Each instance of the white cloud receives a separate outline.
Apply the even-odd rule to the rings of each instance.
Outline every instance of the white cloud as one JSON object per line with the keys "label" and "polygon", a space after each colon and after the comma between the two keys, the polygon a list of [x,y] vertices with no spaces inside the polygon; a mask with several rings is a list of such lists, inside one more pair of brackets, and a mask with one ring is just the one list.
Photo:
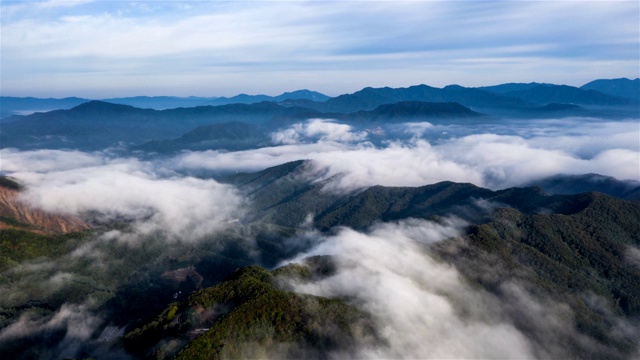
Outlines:
{"label": "white cloud", "polygon": [[104,164],[104,159],[98,156],[78,151],[46,150],[20,151],[13,149],[0,149],[0,170],[3,172],[15,173],[28,172],[40,173],[54,171],[59,171],[78,168]]}
{"label": "white cloud", "polygon": [[[293,260],[298,261],[306,256],[317,255],[334,255],[338,263],[338,270],[335,275],[316,282],[305,284],[294,284],[296,291],[330,297],[343,297],[360,306],[373,316],[383,339],[378,346],[360,348],[356,358],[535,358],[528,339],[498,313],[477,317],[483,311],[495,311],[488,299],[464,285],[456,269],[433,259],[425,246],[457,235],[465,223],[450,218],[446,224],[431,223],[421,220],[410,220],[392,224],[380,224],[365,234],[348,229],[341,229],[336,235],[320,239],[316,248]],[[456,308],[459,301],[469,302],[474,313],[462,315]]]}
{"label": "white cloud", "polygon": [[[333,298],[340,298],[365,310],[373,317],[382,340],[373,345],[365,340],[355,345],[356,353],[347,355],[353,358],[439,358],[492,359],[567,358],[573,356],[576,346],[585,353],[616,353],[615,345],[609,348],[579,330],[575,324],[573,310],[568,305],[538,293],[530,293],[531,284],[514,280],[495,268],[490,255],[481,253],[472,255],[486,258],[478,260],[482,267],[471,267],[481,277],[495,278],[499,291],[490,293],[465,281],[456,268],[432,255],[431,245],[443,241],[449,242],[444,246],[450,250],[463,245],[459,236],[466,224],[455,217],[439,223],[413,219],[375,225],[365,232],[342,228],[332,235],[308,234],[317,241],[314,248],[294,258],[290,262],[299,262],[308,256],[331,255],[337,264],[337,271],[333,275],[308,283],[293,281],[289,284],[298,292]],[[613,314],[606,301],[586,293],[584,300],[593,308],[606,316],[619,339],[632,339],[637,326]],[[337,354],[337,358],[348,357],[343,354]]]}
{"label": "white cloud", "polygon": [[325,119],[311,119],[304,123],[295,124],[285,129],[276,132],[271,135],[272,141],[276,144],[281,144],[288,145],[301,143],[318,142],[337,142],[344,143],[365,141],[367,133],[363,131],[355,132],[352,126],[345,124],[337,123],[331,120]]}
{"label": "white cloud", "polygon": [[43,1],[35,3],[35,7],[42,9],[48,9],[62,7],[73,7],[93,2],[96,0],[66,0],[62,1],[49,0]]}
{"label": "white cloud", "polygon": [[[176,157],[172,166],[188,169],[205,169],[235,171],[255,171],[294,160],[312,159],[317,167],[327,169],[327,176],[341,175],[334,185],[341,188],[353,188],[376,185],[395,186],[419,186],[444,181],[468,182],[481,186],[496,189],[522,185],[530,181],[557,174],[574,174],[597,173],[623,179],[639,180],[640,147],[638,137],[637,121],[616,122],[584,122],[577,126],[573,119],[553,126],[555,130],[545,129],[548,124],[541,120],[540,127],[528,132],[520,131],[520,135],[501,135],[485,133],[455,137],[433,144],[417,137],[404,141],[398,140],[377,148],[368,142],[344,143],[332,141],[320,141],[313,143],[302,143],[308,127],[304,124],[299,124],[278,133],[281,142],[290,142],[286,145],[236,152],[218,152],[214,151],[186,153]],[[411,125],[408,129],[418,135],[429,127],[417,130]],[[562,126],[567,126],[574,134],[566,134]],[[497,127],[488,131],[499,131],[504,129]]]}
{"label": "white cloud", "polygon": [[[9,153],[11,174],[26,185],[26,189],[21,195],[21,199],[37,207],[48,211],[75,214],[84,214],[88,212],[98,212],[103,219],[125,218],[136,221],[136,229],[141,232],[164,231],[175,238],[188,239],[199,238],[226,226],[226,222],[240,215],[242,201],[233,188],[213,181],[181,176],[154,164],[131,159],[108,159],[96,154],[92,155],[73,152],[41,150],[37,152]],[[30,169],[31,161],[36,158],[36,169]]]}
{"label": "white cloud", "polygon": [[425,132],[429,129],[433,129],[434,125],[428,122],[414,122],[412,123],[408,123],[402,124],[405,133],[414,134],[412,135],[418,138],[419,138],[423,137]]}
{"label": "white cloud", "polygon": [[394,143],[384,148],[377,148],[367,143],[350,145],[333,142],[322,142],[311,144],[290,145],[264,148],[255,150],[225,153],[212,151],[200,153],[187,153],[176,158],[176,166],[195,169],[204,168],[225,170],[254,171],[286,162],[303,159],[312,159],[317,167],[327,169],[327,176],[341,175],[336,186],[349,189],[375,185],[398,186],[418,186],[446,180],[464,182],[482,183],[481,173],[470,167],[447,160],[426,141],[419,140],[410,144]]}
{"label": "white cloud", "polygon": [[53,330],[61,328],[66,328],[65,336],[59,345],[59,356],[63,357],[76,355],[78,346],[84,341],[89,340],[94,330],[103,321],[98,317],[89,313],[85,305],[64,304],[50,319],[30,319],[29,314],[22,315],[19,320],[13,323],[0,331],[0,341],[13,340],[17,338],[25,338],[35,333]]}

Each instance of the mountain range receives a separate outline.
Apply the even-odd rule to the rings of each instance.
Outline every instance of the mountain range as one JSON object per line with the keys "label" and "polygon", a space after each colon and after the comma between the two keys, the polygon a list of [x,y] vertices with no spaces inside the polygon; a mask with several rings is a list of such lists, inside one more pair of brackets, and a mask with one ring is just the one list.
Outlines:
{"label": "mountain range", "polygon": [[[251,104],[265,101],[274,102],[303,99],[322,102],[330,97],[314,91],[304,89],[285,93],[277,96],[240,94],[232,97],[198,97],[194,96],[188,97],[162,96],[140,96],[98,99],[98,100],[115,104],[127,105],[145,109],[163,110],[184,107],[211,106],[233,104]],[[2,112],[2,118],[17,114],[28,114],[34,112],[44,112],[54,110],[67,109],[95,100],[76,97],[71,97],[59,99],[49,98],[19,97],[1,96],[0,101],[0,108]]]}
{"label": "mountain range", "polygon": [[[306,90],[287,93],[274,97],[241,95],[218,101],[227,105],[205,105],[162,110],[145,109],[103,101],[87,101],[77,98],[55,100],[42,98],[41,106],[52,106],[58,100],[61,107],[76,105],[70,109],[3,118],[0,133],[0,143],[3,148],[12,147],[20,149],[69,148],[84,150],[95,150],[113,146],[141,147],[153,151],[161,151],[181,145],[193,149],[244,149],[265,144],[265,137],[257,133],[263,130],[270,132],[292,123],[314,118],[334,119],[356,125],[380,123],[423,121],[449,123],[484,115],[486,119],[497,120],[504,118],[552,118],[572,116],[614,118],[638,117],[640,112],[639,101],[633,90],[640,83],[636,80],[617,79],[613,80],[600,80],[586,84],[584,89],[562,85],[540,84],[509,84],[480,88],[467,88],[455,85],[438,88],[422,85],[405,88],[366,88],[356,92],[331,98]],[[14,98],[2,97],[3,111],[9,111],[17,106],[35,106],[40,100],[29,98]],[[231,134],[238,128],[238,121],[250,125],[254,140],[237,143]],[[211,137],[186,135],[200,130]],[[136,98],[142,101],[153,99],[161,102],[169,98]],[[216,124],[217,135],[206,127]],[[201,98],[187,98],[179,101],[201,101]],[[188,144],[190,138],[195,140],[193,144]],[[137,103],[120,99],[124,103]]]}
{"label": "mountain range", "polygon": [[[594,191],[625,199],[639,200],[640,183],[632,181],[622,181],[594,174],[575,176],[558,175],[536,181],[529,187],[493,191],[466,183],[443,182],[419,187],[392,187],[376,186],[358,190],[348,197],[325,189],[335,178],[324,179],[321,173],[317,173],[311,161],[295,161],[254,173],[242,173],[229,176],[222,179],[244,191],[252,200],[255,208],[249,217],[253,221],[266,222],[291,227],[304,222],[309,214],[313,214],[312,222],[315,227],[326,230],[336,226],[348,226],[355,229],[365,229],[377,221],[393,221],[405,218],[432,218],[455,212],[459,217],[475,222],[486,201],[515,209],[529,215],[541,209],[561,214],[570,214],[582,211],[587,204],[582,199],[580,194]],[[478,199],[485,200],[478,204]]]}
{"label": "mountain range", "polygon": [[[97,359],[340,358],[419,358],[426,357],[580,359],[636,359],[640,352],[640,183],[634,176],[640,79],[596,80],[580,87],[539,83],[514,83],[475,88],[450,85],[440,89],[422,84],[405,88],[370,88],[331,98],[306,89],[276,96],[242,94],[231,98],[136,97],[104,100],[2,98],[0,207],[0,357],[15,359],[93,358]],[[636,180],[623,180],[591,172],[628,175]],[[26,114],[40,105],[50,111]],[[455,178],[475,182],[440,181]]]}
{"label": "mountain range", "polygon": [[[18,119],[4,122],[0,134],[1,147],[12,147],[20,149],[55,148],[72,148],[86,150],[96,150],[111,146],[121,145],[134,146],[155,140],[157,142],[183,136],[179,141],[209,141],[213,147],[218,139],[234,140],[234,136],[229,137],[224,134],[233,134],[239,122],[246,124],[245,129],[254,128],[253,132],[257,135],[257,126],[267,126],[271,131],[296,121],[303,121],[311,117],[341,118],[366,123],[390,119],[395,116],[399,116],[403,119],[453,119],[479,116],[480,115],[458,104],[403,102],[393,105],[383,105],[372,111],[362,111],[351,114],[326,114],[300,107],[287,107],[271,102],[214,106],[204,106],[166,110],[139,109],[126,105],[121,105],[98,101],[91,101],[68,110],[58,110],[45,113],[37,113]],[[188,132],[206,131],[207,127],[215,124],[216,131],[228,127],[220,134],[207,133],[213,136],[204,140],[203,136],[184,135]],[[241,145],[230,145],[236,148]],[[153,145],[144,145],[149,148]]]}
{"label": "mountain range", "polygon": [[[584,292],[593,292],[615,306],[615,312],[634,318],[640,314],[640,269],[624,261],[627,246],[639,246],[640,228],[636,220],[640,217],[640,202],[624,200],[597,192],[585,192],[573,195],[551,195],[536,187],[493,191],[466,184],[446,182],[420,187],[395,188],[376,186],[349,194],[336,195],[319,189],[329,183],[314,182],[312,169],[308,161],[296,161],[255,173],[239,174],[226,178],[250,196],[255,211],[244,221],[274,223],[288,228],[303,223],[305,214],[315,214],[313,226],[328,231],[343,226],[364,230],[376,224],[420,218],[437,221],[452,215],[464,218],[470,223],[463,236],[439,243],[432,249],[439,258],[454,265],[466,278],[514,307],[506,310],[516,327],[538,341],[540,354],[554,349],[546,348],[553,337],[564,343],[564,356],[625,358],[634,348],[634,337],[612,334],[600,309],[586,300]],[[345,306],[346,299],[316,299],[322,316],[339,326],[339,332],[331,332],[332,338],[318,339],[320,335],[295,322],[296,318],[313,319],[318,315],[295,305],[307,295],[300,295],[292,304],[286,285],[292,277],[295,282],[314,282],[333,275],[336,271],[330,258],[322,260],[311,258],[308,263],[292,264],[269,273],[259,268],[241,268],[220,284],[193,294],[188,300],[170,305],[155,320],[128,332],[125,338],[142,354],[167,354],[167,338],[187,344],[177,353],[178,358],[245,356],[243,342],[250,338],[262,352],[295,358],[311,347],[314,354],[325,354],[345,349],[345,344],[373,341],[379,336],[371,316]],[[517,307],[519,300],[503,288],[511,281],[531,286],[538,295],[568,304],[576,310],[573,322],[581,335],[557,329],[539,327]],[[211,319],[187,314],[202,313],[232,303],[230,313]],[[280,324],[277,330],[266,335],[258,330],[262,321]],[[200,327],[204,334],[191,342],[181,335]],[[364,325],[368,334],[354,337],[354,327]],[[585,345],[586,337],[600,342],[598,349]],[[290,344],[285,355],[277,351],[283,341]],[[244,294],[242,300],[230,300],[232,294]],[[177,313],[191,322],[176,322]],[[141,336],[153,336],[142,345]],[[344,309],[330,311],[330,304]],[[281,312],[288,313],[288,318],[282,320]],[[251,306],[241,307],[244,302],[251,302]]]}
{"label": "mountain range", "polygon": [[[423,85],[397,89],[387,88],[366,88],[354,93],[340,95],[336,99],[315,91],[305,89],[288,92],[275,96],[241,94],[230,97],[208,97],[142,96],[96,99],[105,102],[158,110],[163,110],[181,107],[212,106],[232,104],[248,104],[266,101],[286,104],[297,104],[304,107],[316,108],[325,112],[351,112],[361,110],[371,110],[379,105],[401,101],[454,102],[459,102],[468,107],[514,107],[527,106],[529,102],[545,104],[549,102],[603,105],[637,104],[640,97],[640,79],[631,80],[624,78],[595,80],[579,87],[541,83],[510,83],[491,86],[476,87],[477,92],[467,91],[461,94],[460,90],[470,90],[475,88],[465,88],[457,85],[451,85],[441,89]],[[0,107],[3,118],[16,114],[27,114],[37,111],[42,112],[63,109],[68,109],[93,100],[84,98],[72,97],[58,99],[46,98],[0,96]],[[501,97],[492,97],[482,92],[499,95]],[[526,101],[520,102],[512,98]],[[500,98],[504,96],[512,99]]]}

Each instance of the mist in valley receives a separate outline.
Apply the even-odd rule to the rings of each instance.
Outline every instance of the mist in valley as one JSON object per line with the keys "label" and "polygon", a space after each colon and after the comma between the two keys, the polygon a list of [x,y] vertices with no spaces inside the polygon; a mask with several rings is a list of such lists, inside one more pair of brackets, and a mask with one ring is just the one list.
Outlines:
{"label": "mist in valley", "polygon": [[[152,318],[173,301],[185,301],[191,292],[218,283],[240,266],[258,265],[271,269],[317,255],[330,255],[337,260],[336,274],[311,283],[289,283],[294,292],[341,299],[371,314],[382,342],[356,341],[349,352],[335,350],[317,356],[369,358],[461,357],[468,358],[555,358],[576,356],[573,349],[621,358],[638,353],[631,345],[639,324],[617,314],[612,305],[593,294],[582,294],[608,316],[614,340],[624,344],[625,352],[608,352],[616,346],[591,338],[575,327],[573,310],[568,304],[536,291],[531,283],[507,277],[499,285],[501,296],[480,287],[440,253],[445,247],[465,248],[462,238],[470,225],[453,211],[438,219],[409,219],[376,223],[363,231],[340,227],[321,232],[308,220],[290,228],[262,222],[255,217],[255,198],[249,189],[232,184],[228,176],[259,171],[291,161],[309,160],[306,169],[295,176],[295,182],[319,187],[328,196],[349,198],[372,186],[413,187],[452,181],[497,190],[520,186],[558,174],[575,175],[595,173],[633,182],[638,182],[639,126],[636,120],[612,121],[587,118],[517,121],[440,125],[425,122],[389,125],[370,130],[328,119],[312,119],[281,128],[269,134],[274,145],[241,151],[186,151],[170,156],[137,156],[114,149],[92,152],[69,150],[0,150],[3,174],[23,185],[18,201],[47,212],[80,217],[94,229],[86,233],[65,235],[38,256],[17,262],[3,258],[0,282],[2,318],[0,340],[4,349],[19,358],[48,358],[75,357],[120,358],[134,356],[121,347],[122,335]],[[478,219],[489,215],[501,204],[488,204],[479,199],[474,209],[458,208],[460,214],[473,212]],[[272,358],[287,354],[269,353]]]}

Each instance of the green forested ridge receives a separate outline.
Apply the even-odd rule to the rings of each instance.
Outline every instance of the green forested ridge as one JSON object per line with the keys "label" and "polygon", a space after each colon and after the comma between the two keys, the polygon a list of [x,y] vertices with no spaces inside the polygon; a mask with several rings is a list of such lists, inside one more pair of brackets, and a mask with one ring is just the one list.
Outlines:
{"label": "green forested ridge", "polygon": [[[23,317],[40,324],[52,321],[62,306],[89,304],[87,311],[94,312],[114,327],[133,326],[154,316],[169,303],[179,291],[181,300],[199,287],[190,276],[181,281],[162,275],[166,272],[193,266],[196,273],[202,278],[201,286],[209,286],[219,282],[236,268],[257,263],[272,265],[297,248],[285,249],[280,239],[291,236],[290,230],[271,225],[256,224],[213,235],[196,243],[169,242],[161,233],[138,238],[135,244],[101,238],[99,232],[91,232],[62,235],[41,235],[27,230],[5,229],[0,231],[0,293],[7,295],[0,297],[0,332]],[[52,346],[45,341],[60,342],[65,334],[64,322],[56,326],[46,327],[22,337],[0,341],[0,352],[15,359],[38,358],[37,352]],[[259,258],[248,253],[253,245],[246,242],[248,237],[264,250],[259,253]]]}
{"label": "green forested ridge", "polygon": [[[306,274],[310,268],[306,265],[290,265],[271,273],[256,266],[244,267],[236,271],[219,285],[193,293],[186,302],[172,304],[154,321],[127,333],[125,340],[130,350],[153,355],[160,358],[172,354],[163,338],[172,337],[183,343],[188,343],[177,355],[178,359],[242,358],[267,356],[300,358],[312,354],[317,355],[331,351],[346,350],[356,337],[375,337],[375,331],[368,315],[336,299],[330,299],[288,292],[274,286],[274,274],[279,277],[299,271]],[[189,343],[190,334],[197,335],[197,329],[204,333]],[[315,259],[316,264],[327,261]]]}
{"label": "green forested ridge", "polygon": [[296,161],[251,174],[238,174],[224,179],[228,182],[237,186],[251,198],[253,208],[248,218],[252,221],[260,221],[290,227],[296,227],[306,222],[310,215],[315,226],[323,230],[327,230],[335,226],[346,226],[358,229],[364,229],[378,221],[392,221],[410,217],[426,219],[446,215],[455,215],[476,223],[488,210],[482,206],[511,207],[526,213],[545,212],[569,214],[582,210],[591,200],[590,195],[584,194],[550,195],[538,187],[511,188],[498,191],[494,191],[466,183],[443,182],[419,187],[393,187],[375,186],[346,194],[333,191],[324,187],[332,180],[324,178],[323,170],[314,168],[313,162]]}
{"label": "green forested ridge", "polygon": [[87,234],[80,233],[76,233],[60,235],[42,235],[31,231],[18,229],[2,229],[0,232],[0,272],[9,268],[6,264],[12,263],[16,263],[41,257],[57,257],[72,251],[82,243],[83,238],[87,238]]}
{"label": "green forested ridge", "polygon": [[[441,259],[454,264],[471,285],[487,290],[508,305],[505,310],[519,330],[543,347],[549,335],[561,340],[573,358],[599,358],[624,359],[634,354],[637,341],[627,333],[621,332],[616,318],[636,324],[640,316],[640,270],[626,257],[630,247],[640,247],[640,204],[596,193],[581,194],[573,196],[546,196],[538,188],[505,190],[494,196],[505,201],[520,203],[523,211],[502,204],[483,222],[470,226],[463,237],[443,241],[435,246],[434,251]],[[319,317],[340,323],[345,305],[333,300],[314,299],[324,311],[317,313],[306,313],[299,318],[291,314],[299,314],[308,298],[286,292],[287,287],[275,288],[272,279],[283,276],[305,282],[334,274],[337,269],[329,257],[315,257],[302,264],[290,264],[270,272],[256,267],[241,268],[220,285],[194,293],[187,302],[172,305],[154,322],[129,334],[129,342],[137,339],[157,354],[171,354],[165,345],[167,337],[177,337],[188,344],[180,353],[179,358],[270,356],[300,357],[313,349],[325,349],[326,340],[319,340],[297,321],[307,324]],[[574,315],[566,319],[574,330],[551,328],[546,332],[533,324],[527,309],[518,308],[509,284],[523,288],[537,302],[551,306],[566,304]],[[184,332],[195,327],[208,328],[207,332],[190,342]],[[399,196],[399,209],[405,209],[412,198]],[[372,194],[407,190],[378,188]],[[306,344],[307,352],[301,352],[300,343]],[[209,322],[204,321],[202,314],[210,314]],[[363,205],[375,207],[375,199]],[[385,207],[389,214],[395,203]],[[321,329],[331,323],[319,323]],[[527,198],[532,199],[531,203],[522,202]],[[337,308],[324,309],[329,304]],[[143,340],[150,335],[154,340]],[[451,187],[440,184],[445,190]]]}
{"label": "green forested ridge", "polygon": [[[514,283],[522,285],[541,299],[551,298],[555,302],[568,304],[575,315],[572,322],[578,331],[598,344],[597,348],[589,347],[577,338],[566,335],[567,348],[572,350],[576,358],[628,358],[637,348],[636,339],[620,335],[613,317],[618,316],[636,322],[640,319],[640,270],[628,257],[629,248],[640,246],[640,203],[622,200],[601,194],[591,193],[580,196],[581,200],[587,203],[582,209],[571,214],[524,214],[514,209],[500,209],[494,213],[494,219],[487,223],[471,226],[463,240],[452,247],[449,241],[438,245],[438,255],[451,262],[471,281],[508,301],[508,294],[504,292],[506,284]],[[526,331],[530,320],[514,316],[517,326]],[[607,313],[606,307],[613,309],[614,314]]]}

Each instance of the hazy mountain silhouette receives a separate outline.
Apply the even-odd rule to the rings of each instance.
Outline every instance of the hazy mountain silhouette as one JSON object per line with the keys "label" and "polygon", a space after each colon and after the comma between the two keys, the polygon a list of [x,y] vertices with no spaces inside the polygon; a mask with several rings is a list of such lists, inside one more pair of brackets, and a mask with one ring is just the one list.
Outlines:
{"label": "hazy mountain silhouette", "polygon": [[640,77],[633,80],[625,78],[620,78],[616,79],[601,79],[592,81],[580,87],[581,89],[588,90],[594,90],[608,95],[630,99],[635,103],[640,102]]}
{"label": "hazy mountain silhouette", "polygon": [[477,87],[477,89],[488,91],[498,94],[504,94],[515,91],[521,91],[530,89],[540,85],[551,85],[553,84],[540,83],[534,82],[529,83],[510,83],[488,86]]}
{"label": "hazy mountain silhouette", "polygon": [[175,139],[163,140],[154,140],[138,146],[133,147],[132,150],[139,150],[147,152],[167,153],[171,153],[183,150],[201,151],[204,150],[222,150],[235,151],[256,148],[270,145],[270,141],[269,132],[262,126],[240,122],[229,122],[224,123],[201,126]]}
{"label": "hazy mountain silhouette", "polygon": [[[372,111],[349,114],[322,113],[308,108],[284,106],[271,102],[209,106],[163,110],[144,109],[98,101],[89,101],[69,110],[58,110],[45,113],[38,113],[22,117],[18,120],[6,122],[0,132],[0,141],[3,147],[13,147],[21,149],[48,148],[71,148],[87,150],[95,150],[117,145],[134,146],[154,141],[153,145],[138,148],[152,151],[179,150],[180,145],[187,149],[232,149],[249,148],[263,143],[264,134],[259,136],[257,132],[247,133],[246,129],[264,125],[273,129],[293,121],[303,121],[313,117],[340,119],[347,121],[405,121],[442,118],[474,117],[478,114],[458,104],[406,102],[380,107]],[[232,135],[235,144],[222,141],[226,135],[216,135],[215,131],[228,134],[232,131],[239,131],[238,122],[246,123],[245,132],[253,138],[243,142],[238,135]],[[232,125],[214,126],[208,130],[202,126],[233,122],[237,130],[226,129]]]}
{"label": "hazy mountain silhouette", "polygon": [[525,108],[529,106],[527,102],[494,94],[487,91],[451,85],[441,89],[425,85],[418,85],[405,88],[374,88],[368,87],[354,93],[337,96],[314,106],[318,110],[323,111],[349,113],[363,110],[370,111],[381,105],[391,104],[403,101],[442,102],[456,102],[471,108],[494,108],[498,107],[516,108]]}
{"label": "hazy mountain silhouette", "polygon": [[353,121],[382,122],[388,123],[393,122],[401,122],[414,121],[424,119],[435,119],[468,118],[477,117],[483,115],[457,103],[436,103],[416,101],[403,101],[392,104],[381,105],[370,111],[359,111],[348,115],[346,118]]}
{"label": "hazy mountain silhouette", "polygon": [[278,102],[289,100],[306,100],[322,102],[330,98],[330,97],[318,92],[305,89],[290,92],[286,92],[278,96],[258,95],[241,94],[231,97],[221,97],[209,100],[206,105],[221,105],[241,103],[244,104],[251,104],[265,101]]}
{"label": "hazy mountain silhouette", "polygon": [[239,104],[216,106],[206,106],[165,110],[140,109],[126,105],[113,104],[99,101],[91,101],[69,110],[58,110],[46,113],[39,113],[26,116],[17,121],[4,124],[0,133],[0,139],[3,147],[14,147],[23,149],[36,148],[72,148],[94,150],[116,145],[120,143],[137,145],[148,141],[175,138],[199,126],[223,122],[238,121],[250,123],[263,123],[277,114],[293,110],[270,102],[251,104]]}
{"label": "hazy mountain silhouette", "polygon": [[[143,96],[121,97],[99,99],[99,101],[132,106],[145,109],[163,110],[184,107],[192,107],[212,105],[224,105],[238,103],[251,104],[265,101],[276,102],[291,100],[326,101],[330,97],[318,92],[305,89],[284,93],[277,96],[239,94],[230,98],[222,97],[201,97],[193,96],[187,97],[165,96]],[[2,114],[1,119],[14,115],[27,115],[31,113],[65,109],[69,109],[92,100],[83,98],[71,97],[58,99],[50,98],[20,97],[0,96],[0,107]]]}
{"label": "hazy mountain silhouette", "polygon": [[629,105],[630,103],[629,99],[622,98],[617,96],[608,95],[594,90],[587,90],[565,85],[554,85],[542,84],[526,89],[507,92],[502,95],[515,98],[525,101],[538,104],[561,103],[604,106]]}
{"label": "hazy mountain silhouette", "polygon": [[162,96],[136,96],[134,97],[126,97],[101,99],[101,101],[117,104],[128,105],[140,108],[160,110],[171,109],[182,107],[193,107],[209,105],[209,103],[218,98],[212,97],[209,98],[205,97],[184,97]]}
{"label": "hazy mountain silhouette", "polygon": [[91,100],[75,97],[70,97],[58,99],[50,98],[18,97],[0,96],[0,108],[2,111],[2,115],[0,118],[7,118],[14,115],[27,115],[34,112],[44,112],[62,109],[69,109]]}
{"label": "hazy mountain silhouette", "polygon": [[585,192],[599,192],[624,199],[633,200],[640,200],[640,182],[632,180],[619,180],[609,176],[605,176],[597,174],[569,175],[562,175],[562,174],[531,182],[530,186],[539,186],[549,193],[556,194],[575,194]]}

